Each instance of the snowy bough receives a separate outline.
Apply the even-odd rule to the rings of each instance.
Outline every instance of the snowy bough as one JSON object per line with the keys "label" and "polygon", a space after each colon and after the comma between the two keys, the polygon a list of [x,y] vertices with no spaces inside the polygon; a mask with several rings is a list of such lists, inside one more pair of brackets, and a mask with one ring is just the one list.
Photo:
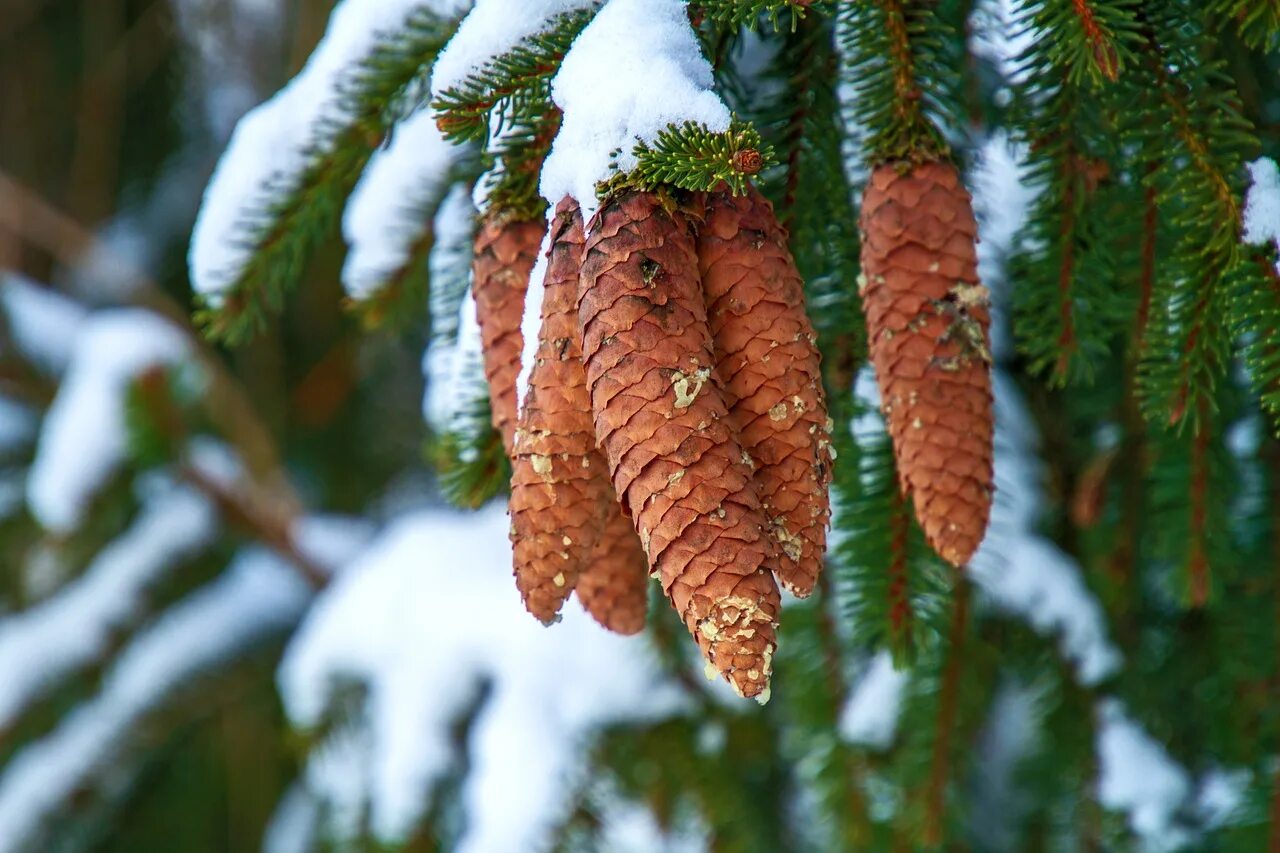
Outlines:
{"label": "snowy bough", "polygon": [[[173,321],[141,307],[92,311],[6,278],[3,303],[16,356],[55,390],[43,415],[15,397],[1,411],[47,562],[109,503],[129,509],[76,579],[0,621],[0,727],[17,726],[77,673],[101,670],[97,691],[54,725],[25,732],[0,779],[0,812],[18,850],[54,837],[57,807],[85,788],[110,792],[139,732],[195,681],[249,650],[285,640],[277,688],[307,747],[269,835],[272,846],[434,843],[452,849],[835,849],[1088,847],[1162,849],[1280,838],[1274,614],[1280,591],[1275,414],[1280,408],[1280,173],[1250,123],[1277,107],[1274,86],[1242,103],[1219,55],[1238,44],[1273,63],[1280,14],[1242,0],[982,0],[976,3],[832,0],[343,0],[299,75],[240,121],[206,191],[188,254],[205,337],[234,346],[271,326],[322,244],[343,237],[345,301],[371,334],[425,337],[423,415],[441,506],[388,481],[355,519],[311,511],[205,344]],[[191,562],[204,578],[166,606],[151,599]]]}

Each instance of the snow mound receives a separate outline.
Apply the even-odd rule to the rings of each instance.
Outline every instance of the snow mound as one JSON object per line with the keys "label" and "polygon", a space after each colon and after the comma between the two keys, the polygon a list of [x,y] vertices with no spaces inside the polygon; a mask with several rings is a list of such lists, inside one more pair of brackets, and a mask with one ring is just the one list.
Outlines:
{"label": "snow mound", "polygon": [[1108,699],[1100,702],[1098,709],[1100,723],[1096,737],[1096,749],[1099,761],[1098,797],[1106,808],[1127,812],[1132,830],[1142,837],[1150,849],[1169,850],[1179,847],[1188,840],[1184,831],[1175,825],[1175,815],[1192,791],[1187,771],[1171,759],[1165,749],[1129,717],[1118,700]]}
{"label": "snow mound", "polygon": [[547,31],[555,18],[565,13],[597,5],[601,0],[478,0],[437,59],[432,70],[432,96],[437,97],[447,90],[463,83],[466,78],[490,62],[533,36]]}
{"label": "snow mound", "polygon": [[552,99],[563,112],[563,122],[542,170],[541,193],[553,206],[568,194],[579,202],[588,223],[597,211],[596,184],[619,172],[626,172],[638,165],[633,150],[638,141],[653,143],[664,129],[690,121],[701,123],[717,133],[728,130],[732,116],[714,89],[713,71],[702,53],[688,18],[685,3],[674,0],[610,0],[574,42],[552,84]]}
{"label": "snow mound", "polygon": [[428,228],[419,208],[439,199],[444,193],[450,172],[465,149],[447,142],[438,130],[431,114],[423,109],[398,125],[388,148],[378,151],[371,160],[356,187],[344,212],[343,233],[350,248],[342,272],[342,278],[347,294],[354,299],[364,299],[374,294],[390,274],[408,264],[414,245]]}
{"label": "snow mound", "polygon": [[96,491],[103,486],[123,461],[127,452],[127,428],[125,418],[125,396],[129,383],[150,368],[178,363],[188,355],[191,344],[181,329],[155,313],[140,309],[113,309],[93,313],[80,328],[65,377],[43,423],[28,483],[28,501],[34,517],[47,529],[59,534],[73,529]]}
{"label": "snow mound", "polygon": [[0,272],[0,304],[5,314],[7,330],[11,340],[21,356],[43,372],[53,375],[61,374],[70,362],[75,341],[88,312],[74,301],[48,288],[40,286],[16,274]]}
{"label": "snow mound", "polygon": [[257,200],[271,187],[279,187],[298,175],[308,162],[308,148],[322,122],[343,116],[339,87],[358,62],[372,51],[383,33],[397,31],[417,9],[429,9],[443,16],[456,14],[464,4],[459,0],[345,0],[333,12],[324,36],[301,71],[274,96],[241,118],[208,184],[194,228],[188,258],[193,287],[216,307],[224,291],[237,279],[254,251],[245,234],[246,199]]}
{"label": "snow mound", "polygon": [[562,623],[546,629],[524,612],[511,579],[507,516],[495,503],[472,515],[434,509],[404,516],[388,528],[324,593],[287,649],[278,680],[289,715],[304,728],[320,724],[335,686],[356,680],[368,690],[362,719],[314,754],[307,784],[338,813],[357,814],[367,798],[374,832],[386,839],[402,839],[420,818],[434,786],[452,763],[450,724],[476,699],[482,682],[490,686],[469,738],[470,769],[462,794],[468,824],[458,850],[471,851],[536,849],[560,814],[564,779],[578,769],[584,741],[596,727],[610,723],[661,718],[679,708],[673,686],[664,683],[644,644],[605,633],[575,608],[567,609]]}
{"label": "snow mound", "polygon": [[1270,158],[1262,157],[1248,165],[1252,181],[1247,194],[1243,222],[1243,241],[1250,244],[1272,244],[1280,250],[1280,167]]}

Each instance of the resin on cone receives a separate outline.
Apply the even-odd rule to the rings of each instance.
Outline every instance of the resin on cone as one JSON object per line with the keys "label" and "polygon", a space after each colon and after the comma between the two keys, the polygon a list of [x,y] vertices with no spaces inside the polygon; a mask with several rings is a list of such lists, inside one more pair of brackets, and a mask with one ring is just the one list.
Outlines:
{"label": "resin on cone", "polygon": [[613,500],[607,521],[588,563],[577,581],[576,593],[585,610],[603,627],[618,634],[631,635],[643,630],[646,620],[648,593],[648,570],[647,559],[634,528],[617,503]]}
{"label": "resin on cone", "polygon": [[967,563],[985,535],[993,494],[993,422],[988,293],[978,280],[976,251],[977,229],[970,198],[955,167],[945,162],[927,162],[921,165],[890,163],[875,168],[864,193],[861,217],[863,278],[860,283],[871,352],[896,459],[900,488],[911,500],[930,547],[955,566]]}
{"label": "resin on cone", "polygon": [[546,228],[542,220],[509,220],[500,215],[491,215],[483,222],[475,239],[472,284],[483,348],[484,369],[490,392],[492,423],[501,436],[507,455],[511,454],[517,414],[516,380],[520,370],[522,347],[521,321],[528,282]]}
{"label": "resin on cone", "polygon": [[604,462],[596,447],[595,434],[583,365],[576,310],[578,280],[583,244],[582,220],[577,205],[567,198],[557,206],[545,279],[538,344],[513,442],[510,509],[515,580],[527,610],[544,623],[553,622],[591,556],[609,511],[616,505]]}
{"label": "resin on cone", "polygon": [[752,186],[744,196],[735,197],[727,191],[708,193],[696,243],[709,324],[716,348],[717,370],[741,446],[755,467],[754,479],[770,532],[778,547],[778,581],[801,598],[813,592],[823,563],[830,512],[831,446],[816,337],[805,311],[803,283],[787,247],[786,234],[774,216],[771,204]]}
{"label": "resin on cone", "polygon": [[714,355],[699,278],[694,240],[682,215],[670,209],[655,194],[630,192],[607,202],[589,227],[579,291],[579,318],[597,438],[606,457],[617,494],[629,512],[653,572],[709,662],[711,672],[720,672],[741,695],[766,699],[780,602],[770,563],[772,549],[759,503],[714,370]]}

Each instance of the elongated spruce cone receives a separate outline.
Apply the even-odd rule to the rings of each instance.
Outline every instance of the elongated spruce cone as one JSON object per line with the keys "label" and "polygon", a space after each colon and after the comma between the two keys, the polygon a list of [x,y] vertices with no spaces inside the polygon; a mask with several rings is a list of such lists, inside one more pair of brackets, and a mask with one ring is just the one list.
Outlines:
{"label": "elongated spruce cone", "polygon": [[769,563],[772,548],[765,532],[766,525],[714,371],[714,356],[698,273],[694,241],[682,216],[668,211],[653,193],[626,193],[604,206],[589,229],[579,290],[579,317],[597,438],[609,464],[616,492],[628,509],[654,574],[712,666],[742,695],[766,698],[780,601]]}
{"label": "elongated spruce cone", "polygon": [[648,594],[648,568],[646,556],[631,522],[623,513],[620,506],[614,501],[604,528],[587,565],[578,579],[576,593],[585,610],[603,627],[618,634],[631,635],[643,630],[646,618]]}
{"label": "elongated spruce cone", "polygon": [[891,163],[875,168],[864,194],[861,215],[863,280],[861,284],[871,352],[897,462],[900,487],[911,498],[929,544],[949,563],[962,566],[972,555],[985,535],[993,494],[993,424],[988,291],[978,280],[976,252],[977,228],[970,197],[953,165],[932,161],[919,166]]}
{"label": "elongated spruce cone", "polygon": [[528,611],[545,623],[553,622],[591,556],[608,514],[617,507],[604,461],[597,449],[577,321],[577,286],[583,246],[582,220],[576,203],[567,198],[557,208],[545,278],[538,346],[514,437],[510,510],[515,581]]}
{"label": "elongated spruce cone", "polygon": [[830,511],[831,446],[816,337],[805,311],[803,282],[787,247],[786,234],[774,216],[771,204],[752,186],[744,196],[734,197],[728,191],[708,193],[696,244],[709,322],[716,349],[717,370],[741,445],[755,465],[754,479],[771,534],[779,547],[778,581],[801,598],[812,593],[823,564]]}
{"label": "elongated spruce cone", "polygon": [[510,457],[517,415],[515,382],[519,373],[522,348],[521,320],[529,277],[544,235],[545,223],[540,220],[511,220],[492,215],[483,222],[475,239],[472,284],[483,348],[484,368],[490,391],[492,423],[501,435],[506,452]]}

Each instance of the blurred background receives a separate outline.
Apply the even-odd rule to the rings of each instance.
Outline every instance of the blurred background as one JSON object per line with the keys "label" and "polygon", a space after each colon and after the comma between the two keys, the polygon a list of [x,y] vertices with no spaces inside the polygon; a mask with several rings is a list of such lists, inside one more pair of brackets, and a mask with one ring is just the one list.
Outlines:
{"label": "blurred background", "polygon": [[[213,348],[193,326],[187,250],[204,189],[241,116],[293,78],[324,34],[334,4],[326,0],[0,0],[0,851],[608,850],[1063,849],[1261,849],[1279,824],[1275,658],[1235,650],[1275,648],[1274,630],[1241,639],[1231,625],[1274,626],[1276,580],[1265,532],[1242,555],[1249,617],[1210,633],[1205,620],[1151,595],[1154,629],[1109,617],[1093,590],[1119,588],[1117,577],[1079,568],[1073,525],[1046,533],[1040,516],[1097,524],[1115,437],[1098,428],[1101,466],[1073,457],[1060,403],[1003,365],[996,378],[998,494],[990,541],[946,609],[922,607],[930,639],[910,675],[852,637],[849,598],[838,589],[785,607],[773,699],[763,710],[706,681],[694,648],[667,606],[651,606],[649,630],[629,640],[604,633],[571,602],[561,624],[546,630],[524,613],[512,582],[502,499],[468,513],[447,506],[432,468],[423,379],[429,325],[427,288],[409,289],[403,321],[371,332],[341,285],[347,252],[337,226],[303,259],[302,284],[247,343]],[[972,172],[988,275],[1020,226],[1029,196],[1006,138],[991,133]],[[465,278],[472,212],[464,192],[436,199],[435,246],[416,246],[402,267],[413,282],[450,265]],[[1242,454],[1280,458],[1254,417],[1232,435]],[[1274,155],[1277,103],[1241,87]],[[1273,482],[1239,484],[1251,514],[1274,516]],[[785,35],[799,56],[820,42],[835,62],[828,23]],[[1275,79],[1275,65],[1240,52],[1240,80]],[[870,404],[843,441],[884,432]],[[911,569],[936,593],[954,582],[929,564]],[[986,99],[998,76],[985,64],[975,73]],[[950,3],[963,15],[1008,3]],[[865,404],[875,383],[864,370],[856,387]],[[997,328],[997,362],[1011,348]]]}

